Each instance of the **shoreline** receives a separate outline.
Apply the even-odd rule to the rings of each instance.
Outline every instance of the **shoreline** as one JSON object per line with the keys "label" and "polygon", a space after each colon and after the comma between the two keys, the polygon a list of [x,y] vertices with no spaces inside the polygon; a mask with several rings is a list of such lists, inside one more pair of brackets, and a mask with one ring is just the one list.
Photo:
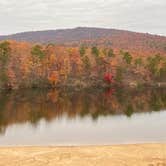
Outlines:
{"label": "shoreline", "polygon": [[83,87],[78,85],[76,86],[67,85],[63,85],[52,87],[47,86],[27,87],[11,88],[1,88],[0,86],[0,92],[7,91],[11,91],[28,90],[38,90],[42,89],[47,90],[62,89],[71,90],[79,91],[83,90],[87,90],[94,89],[92,90],[99,89],[116,88],[132,89],[147,88],[166,88],[166,82],[158,82],[147,84],[142,84],[138,85],[132,82],[131,83],[123,84],[113,84],[109,85],[103,84],[105,85],[101,84],[102,85],[97,84],[92,86],[93,85]]}
{"label": "shoreline", "polygon": [[54,166],[58,165],[63,166],[69,165],[68,166],[108,166],[106,165],[117,166],[125,165],[140,166],[158,166],[156,165],[165,166],[166,164],[166,143],[147,143],[143,144],[131,144],[113,145],[109,145],[75,146],[14,146],[0,147],[0,165],[6,166],[10,165],[11,166],[15,166],[19,165],[24,166],[42,166],[46,165],[50,166]]}

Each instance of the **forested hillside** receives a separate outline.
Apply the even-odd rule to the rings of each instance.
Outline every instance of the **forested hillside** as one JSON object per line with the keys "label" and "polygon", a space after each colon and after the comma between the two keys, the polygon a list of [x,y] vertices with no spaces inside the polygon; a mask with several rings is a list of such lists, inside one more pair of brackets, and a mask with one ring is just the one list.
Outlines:
{"label": "forested hillside", "polygon": [[53,87],[66,86],[83,88],[92,87],[105,87],[113,85],[129,85],[133,86],[146,85],[151,85],[157,82],[162,82],[166,80],[166,59],[165,54],[159,53],[154,53],[144,56],[140,56],[140,54],[133,54],[129,50],[123,49],[118,49],[110,46],[102,45],[93,46],[89,45],[71,46],[51,44],[33,44],[25,42],[7,41],[2,41],[0,44],[0,89],[32,88],[30,87]]}
{"label": "forested hillside", "polygon": [[80,28],[71,29],[53,30],[41,31],[27,32],[21,33],[5,36],[0,36],[0,40],[5,40],[9,39],[10,40],[23,41],[35,43],[44,43],[48,44],[50,43],[73,46],[78,46],[83,44],[88,46],[92,46],[96,45],[101,46],[108,46],[117,49],[123,49],[128,50],[134,54],[138,54],[143,55],[154,53],[166,53],[166,37],[154,35],[143,33],[139,33],[122,30],[110,29],[98,28],[94,28],[78,27]]}

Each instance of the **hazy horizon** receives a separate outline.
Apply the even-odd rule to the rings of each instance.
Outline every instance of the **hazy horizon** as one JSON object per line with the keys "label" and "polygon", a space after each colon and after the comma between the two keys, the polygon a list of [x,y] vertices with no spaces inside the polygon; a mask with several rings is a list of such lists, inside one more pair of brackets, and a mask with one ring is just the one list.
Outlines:
{"label": "hazy horizon", "polygon": [[140,32],[131,30],[123,29],[113,28],[109,27],[111,28],[107,27],[90,27],[86,26],[88,27],[84,26],[80,27],[81,26],[76,26],[78,27],[64,28],[50,29],[43,29],[37,30],[23,31],[12,33],[7,34],[3,34],[1,35],[0,33],[0,36],[7,36],[19,34],[23,33],[34,32],[40,32],[49,31],[64,30],[72,29],[83,28],[90,28],[105,29],[112,29],[126,31],[139,33],[143,33],[147,34],[145,33],[152,35],[162,36],[166,37],[166,34],[158,34],[146,32]]}
{"label": "hazy horizon", "polygon": [[160,0],[156,1],[152,0],[144,0],[140,1],[128,0],[69,0],[28,0],[24,1],[20,0],[13,0],[9,1],[5,0],[0,0],[0,18],[1,20],[0,35],[5,35],[18,33],[22,32],[48,30],[65,29],[79,27],[93,27],[117,29],[124,30],[154,34],[166,36],[166,24],[165,20],[166,14],[166,0]]}

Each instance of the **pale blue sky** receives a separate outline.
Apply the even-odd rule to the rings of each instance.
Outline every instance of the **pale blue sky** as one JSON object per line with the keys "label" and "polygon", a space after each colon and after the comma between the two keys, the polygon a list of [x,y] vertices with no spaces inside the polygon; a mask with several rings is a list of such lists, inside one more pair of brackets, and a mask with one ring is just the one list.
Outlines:
{"label": "pale blue sky", "polygon": [[0,0],[0,35],[4,34],[8,34],[25,31],[40,30],[52,29],[67,28],[71,28],[80,26],[101,27],[123,29],[141,32],[146,32],[156,34],[161,34],[166,35],[166,0]]}

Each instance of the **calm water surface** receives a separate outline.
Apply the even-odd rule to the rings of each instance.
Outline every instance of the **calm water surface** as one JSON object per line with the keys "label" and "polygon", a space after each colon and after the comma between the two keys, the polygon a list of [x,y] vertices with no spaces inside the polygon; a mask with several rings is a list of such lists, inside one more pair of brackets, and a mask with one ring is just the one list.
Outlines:
{"label": "calm water surface", "polygon": [[123,89],[108,89],[104,90],[87,90],[82,91],[60,90],[25,90],[9,92],[0,92],[0,146],[7,145],[93,145],[135,143],[166,142],[166,132],[165,128],[166,124],[166,90],[162,89],[125,90]]}

